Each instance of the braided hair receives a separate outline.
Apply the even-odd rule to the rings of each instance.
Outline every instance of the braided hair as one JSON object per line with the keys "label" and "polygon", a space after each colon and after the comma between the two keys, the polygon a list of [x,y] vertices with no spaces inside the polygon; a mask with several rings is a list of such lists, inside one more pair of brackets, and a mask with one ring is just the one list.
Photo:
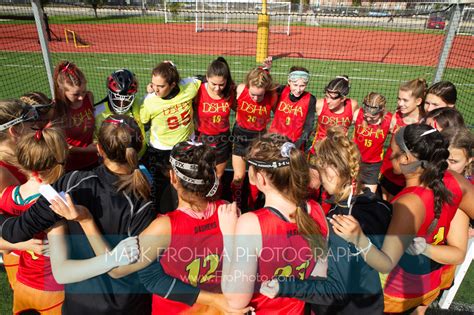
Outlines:
{"label": "braided hair", "polygon": [[333,167],[337,172],[339,179],[338,186],[334,195],[334,200],[337,203],[348,198],[354,187],[356,195],[360,190],[358,179],[360,170],[361,156],[356,144],[348,138],[344,130],[341,126],[333,126],[328,129],[326,138],[316,144],[315,149],[315,155],[310,158],[310,164],[314,165],[319,170],[323,170],[329,166]]}
{"label": "braided hair", "polygon": [[404,139],[406,146],[410,151],[418,160],[427,162],[422,164],[423,171],[420,177],[421,184],[433,190],[435,207],[434,206],[435,220],[439,219],[443,204],[452,202],[452,194],[445,185],[443,181],[445,172],[448,168],[448,164],[447,160],[449,157],[449,143],[438,131],[429,133],[422,135],[427,131],[433,130],[431,126],[420,124],[407,125],[404,134]]}
{"label": "braided hair", "polygon": [[[273,168],[261,168],[256,166],[252,166],[256,172],[260,172],[265,173],[267,177],[274,187],[283,194],[289,200],[296,204],[296,209],[291,215],[295,220],[299,232],[308,243],[313,252],[315,257],[319,256],[318,253],[324,255],[327,251],[327,246],[322,235],[320,228],[303,208],[308,196],[308,188],[310,180],[309,175],[309,166],[304,156],[301,151],[295,148],[290,150],[289,155],[289,165],[285,167]],[[247,155],[247,159],[251,159],[266,162],[268,162],[282,159],[281,147],[290,140],[287,137],[277,134],[270,133],[263,136],[253,143]]]}
{"label": "braided hair", "polygon": [[67,114],[69,109],[68,103],[69,103],[65,95],[66,89],[66,84],[72,86],[80,86],[85,85],[87,81],[82,71],[73,63],[69,61],[62,61],[55,67],[53,76],[54,80],[54,93],[57,109],[57,114],[59,118]]}
{"label": "braided hair", "polygon": [[196,197],[211,200],[218,196],[215,195],[207,197],[206,195],[211,191],[216,179],[216,175],[215,171],[216,161],[215,151],[209,146],[204,144],[198,145],[188,142],[180,142],[174,146],[171,152],[171,157],[180,162],[184,163],[197,165],[197,169],[193,170],[178,168],[178,171],[184,175],[192,179],[205,181],[203,185],[191,183],[183,180],[178,176],[179,183],[184,189],[183,200],[192,204]]}

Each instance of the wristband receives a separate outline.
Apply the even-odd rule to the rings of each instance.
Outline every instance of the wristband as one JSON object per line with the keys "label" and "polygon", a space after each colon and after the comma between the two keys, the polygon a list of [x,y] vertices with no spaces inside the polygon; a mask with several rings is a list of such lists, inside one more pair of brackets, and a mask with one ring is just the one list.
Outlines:
{"label": "wristband", "polygon": [[357,246],[354,245],[355,247],[358,251],[356,253],[352,253],[349,255],[353,256],[357,256],[361,254],[364,254],[364,258],[365,258],[367,254],[370,250],[373,245],[373,244],[368,236],[367,238],[368,242],[368,245],[364,248],[362,248],[362,249]]}

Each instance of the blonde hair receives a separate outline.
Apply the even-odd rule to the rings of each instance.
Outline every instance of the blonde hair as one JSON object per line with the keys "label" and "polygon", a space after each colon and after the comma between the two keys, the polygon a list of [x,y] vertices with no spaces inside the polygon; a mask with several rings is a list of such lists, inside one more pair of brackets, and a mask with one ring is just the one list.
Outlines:
{"label": "blonde hair", "polygon": [[310,159],[310,164],[315,166],[319,171],[323,171],[326,167],[331,166],[336,170],[339,180],[334,196],[336,204],[348,198],[352,190],[353,184],[356,183],[355,191],[356,195],[360,190],[358,179],[361,159],[359,151],[355,143],[348,138],[341,126],[333,126],[328,129],[326,138],[316,144],[315,149],[315,154]]}
{"label": "blonde hair", "polygon": [[51,105],[43,109],[37,109],[40,116],[39,121],[49,121],[53,120],[55,112],[55,107],[51,99],[44,94],[40,92],[32,92],[22,95],[19,99],[30,106],[41,105]]}
{"label": "blonde hair", "polygon": [[420,114],[424,115],[424,103],[427,92],[427,84],[425,79],[423,78],[418,78],[404,83],[400,86],[399,90],[407,92],[411,92],[412,96],[416,99],[420,98],[422,100],[419,106],[418,105],[420,113]]}
{"label": "blonde hair", "polygon": [[265,90],[266,91],[270,91],[276,89],[276,85],[273,81],[272,77],[269,72],[269,71],[264,69],[260,67],[258,67],[251,70],[247,74],[245,78],[244,82],[247,88],[251,87],[249,86],[254,86],[258,88],[264,88]]}
{"label": "blonde hair", "polygon": [[40,92],[31,92],[23,95],[19,98],[20,100],[26,104],[31,105],[31,106],[40,104],[44,105],[52,103],[51,102],[51,100],[44,94]]}
{"label": "blonde hair", "polygon": [[[18,100],[0,100],[0,125],[2,125],[20,117],[22,114],[26,105],[22,101]],[[17,160],[15,155],[8,152],[2,150],[0,153],[0,160],[10,164],[17,165]],[[13,149],[15,145],[11,139],[10,140],[9,130],[8,129],[0,131],[0,142],[5,142]]]}
{"label": "blonde hair", "polygon": [[19,166],[24,170],[28,172],[36,172],[48,183],[55,183],[63,173],[68,151],[68,146],[63,132],[60,128],[52,127],[46,128],[26,133],[20,137],[17,144],[16,153]]}
{"label": "blonde hair", "polygon": [[[261,172],[265,174],[275,188],[283,194],[288,199],[297,205],[295,212],[290,216],[295,219],[299,231],[302,236],[308,243],[313,252],[315,257],[317,257],[316,253],[326,253],[327,246],[321,233],[320,228],[304,209],[305,204],[308,196],[308,189],[310,180],[309,171],[309,166],[304,156],[300,150],[292,149],[290,152],[290,164],[288,167],[270,168],[260,168],[253,166],[256,172]],[[247,159],[254,159],[260,161],[274,161],[282,159],[281,148],[284,143],[289,142],[288,138],[277,134],[266,134],[253,143],[247,155]]]}
{"label": "blonde hair", "polygon": [[142,134],[138,125],[134,118],[124,115],[112,115],[104,120],[99,131],[98,141],[106,156],[110,160],[117,163],[128,166],[130,173],[118,175],[119,179],[116,183],[118,191],[123,191],[127,193],[133,193],[138,198],[140,197],[146,199],[150,198],[151,189],[150,184],[139,168],[138,163],[138,155],[143,143]]}

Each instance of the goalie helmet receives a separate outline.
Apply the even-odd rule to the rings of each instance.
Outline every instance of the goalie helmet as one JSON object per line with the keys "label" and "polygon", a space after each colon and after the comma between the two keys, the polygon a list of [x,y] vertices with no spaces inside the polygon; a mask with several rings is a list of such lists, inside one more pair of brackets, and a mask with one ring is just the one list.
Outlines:
{"label": "goalie helmet", "polygon": [[115,71],[108,77],[107,82],[108,93],[109,101],[111,108],[115,113],[120,114],[124,114],[130,109],[133,104],[138,87],[138,83],[136,79],[134,74],[130,71],[126,69],[120,69]]}

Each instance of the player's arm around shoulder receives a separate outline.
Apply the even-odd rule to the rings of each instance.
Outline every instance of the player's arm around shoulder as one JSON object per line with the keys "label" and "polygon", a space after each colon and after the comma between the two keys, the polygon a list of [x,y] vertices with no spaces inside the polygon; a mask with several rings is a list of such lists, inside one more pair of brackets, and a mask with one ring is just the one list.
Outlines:
{"label": "player's arm around shoulder", "polygon": [[228,302],[230,307],[238,309],[246,307],[250,301],[253,295],[254,286],[256,281],[258,262],[258,254],[261,250],[262,246],[262,241],[260,225],[257,216],[252,213],[246,213],[239,217],[235,230],[233,248],[225,247],[226,253],[230,256],[224,259],[223,268],[222,290]]}
{"label": "player's arm around shoulder", "polygon": [[246,87],[245,84],[242,83],[238,85],[236,89],[236,99],[238,99],[241,95],[245,88]]}
{"label": "player's arm around shoulder", "polygon": [[322,111],[324,103],[324,97],[317,99],[316,104],[316,117],[319,117]]}
{"label": "player's arm around shoulder", "polygon": [[355,113],[355,112],[359,107],[358,101],[355,99],[351,99],[352,112]]}

